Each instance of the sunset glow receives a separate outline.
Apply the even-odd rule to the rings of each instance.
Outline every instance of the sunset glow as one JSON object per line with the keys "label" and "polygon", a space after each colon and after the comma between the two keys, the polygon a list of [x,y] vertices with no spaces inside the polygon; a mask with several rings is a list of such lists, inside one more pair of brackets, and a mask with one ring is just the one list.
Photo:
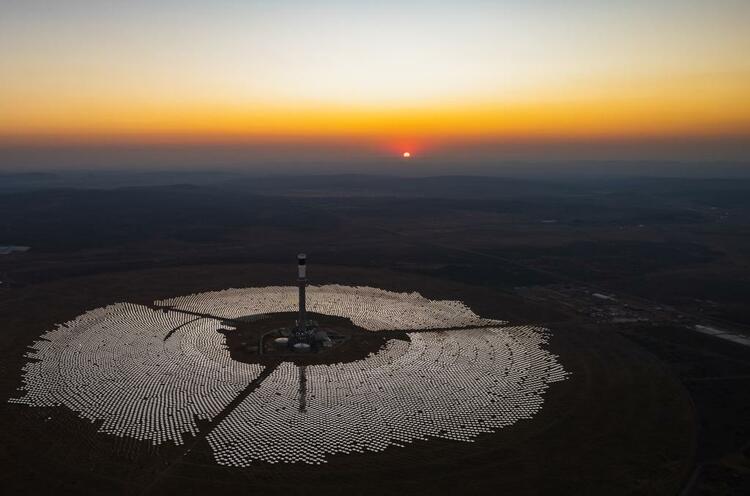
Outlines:
{"label": "sunset glow", "polygon": [[748,2],[729,0],[709,3],[693,1],[621,2],[617,5],[586,1],[537,3],[501,2],[388,2],[378,6],[330,1],[314,5],[293,1],[273,3],[189,2],[184,5],[138,1],[111,5],[98,2],[33,0],[0,5],[0,144],[95,143],[209,143],[312,140],[384,150],[410,140],[432,149],[477,141],[505,143],[596,142],[615,140],[741,139],[750,136],[750,40],[745,31],[750,15]]}

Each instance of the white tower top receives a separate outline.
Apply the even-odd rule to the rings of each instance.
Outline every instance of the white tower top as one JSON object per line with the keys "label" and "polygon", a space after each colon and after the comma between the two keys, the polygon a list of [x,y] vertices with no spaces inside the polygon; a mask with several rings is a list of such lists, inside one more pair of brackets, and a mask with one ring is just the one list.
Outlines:
{"label": "white tower top", "polygon": [[303,253],[297,255],[298,261],[298,275],[299,279],[303,279],[306,278],[306,255]]}

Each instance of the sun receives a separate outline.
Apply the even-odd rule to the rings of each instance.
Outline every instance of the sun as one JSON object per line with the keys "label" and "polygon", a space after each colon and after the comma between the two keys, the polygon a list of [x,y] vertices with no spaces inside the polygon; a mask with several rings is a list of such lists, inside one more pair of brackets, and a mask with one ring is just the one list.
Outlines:
{"label": "sun", "polygon": [[402,155],[403,157],[404,158],[409,158],[411,157],[411,153],[407,151],[405,153],[404,151]]}

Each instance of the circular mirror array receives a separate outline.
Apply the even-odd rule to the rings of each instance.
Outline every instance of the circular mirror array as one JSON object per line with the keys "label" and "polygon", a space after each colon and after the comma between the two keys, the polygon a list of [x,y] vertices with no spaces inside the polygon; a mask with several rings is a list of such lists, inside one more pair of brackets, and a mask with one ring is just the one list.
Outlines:
{"label": "circular mirror array", "polygon": [[[543,406],[543,394],[549,384],[567,377],[556,356],[544,349],[549,335],[547,329],[529,326],[506,326],[504,322],[479,317],[461,302],[429,300],[416,293],[395,293],[374,288],[331,285],[308,288],[308,311],[348,318],[368,331],[407,330],[408,341],[391,339],[378,351],[353,362],[301,367],[287,361],[267,370],[263,365],[232,360],[219,329],[226,329],[226,319],[296,311],[297,287],[244,288],[198,294],[155,302],[155,306],[120,303],[92,310],[43,334],[28,354],[20,396],[9,401],[32,406],[65,406],[87,420],[99,422],[103,433],[160,443],[182,444],[192,435],[204,434],[218,464],[242,467],[256,462],[320,464],[332,455],[360,452],[375,452],[420,440],[439,438],[470,442],[478,436],[531,417]],[[200,433],[196,420],[209,420],[208,432]]]}

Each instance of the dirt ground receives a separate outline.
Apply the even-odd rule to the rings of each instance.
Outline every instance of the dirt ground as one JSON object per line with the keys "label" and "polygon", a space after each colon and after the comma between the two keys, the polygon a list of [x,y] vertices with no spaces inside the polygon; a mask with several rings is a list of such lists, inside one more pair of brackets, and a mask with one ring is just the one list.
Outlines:
{"label": "dirt ground", "polygon": [[295,352],[287,348],[274,347],[273,338],[282,337],[282,332],[288,332],[296,323],[297,314],[292,311],[263,315],[262,318],[244,322],[240,319],[231,323],[231,329],[220,330],[225,337],[226,345],[232,358],[236,361],[274,366],[283,361],[292,362],[300,366],[324,364],[345,363],[363,359],[371,353],[376,353],[391,339],[409,340],[405,331],[390,331],[372,332],[355,325],[350,319],[308,312],[307,317],[315,322],[320,329],[337,339],[330,348],[321,348],[309,353]]}
{"label": "dirt ground", "polygon": [[[244,470],[215,466],[206,442],[200,441],[188,452],[181,446],[152,444],[97,433],[97,427],[64,408],[34,408],[2,402],[0,406],[0,479],[8,494],[58,493],[67,494],[175,494],[254,492],[266,494],[515,494],[676,494],[689,476],[695,451],[696,419],[690,397],[673,371],[655,356],[610,329],[599,328],[560,311],[524,301],[517,296],[450,281],[389,271],[317,266],[309,272],[312,284],[332,283],[374,286],[389,290],[418,291],[428,298],[461,299],[482,317],[504,319],[514,324],[541,324],[553,330],[549,348],[571,375],[566,381],[549,385],[542,410],[533,418],[465,443],[436,439],[374,453],[331,457],[323,466],[273,465],[260,463]],[[19,288],[0,295],[1,399],[17,396],[25,350],[42,332],[91,308],[122,301],[141,303],[198,292],[235,287],[293,284],[292,266],[246,264],[146,270],[71,278]]]}

